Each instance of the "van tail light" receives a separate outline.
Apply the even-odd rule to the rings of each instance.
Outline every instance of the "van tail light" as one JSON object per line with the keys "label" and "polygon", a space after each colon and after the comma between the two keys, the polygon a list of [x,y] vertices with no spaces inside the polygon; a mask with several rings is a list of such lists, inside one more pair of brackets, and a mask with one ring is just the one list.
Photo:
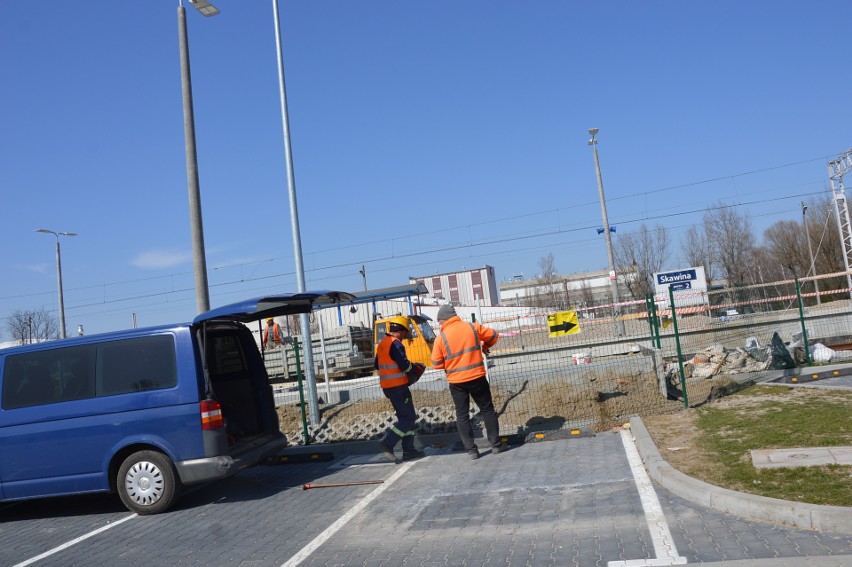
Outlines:
{"label": "van tail light", "polygon": [[220,403],[214,400],[204,400],[200,402],[200,408],[202,424],[202,430],[212,430],[224,428],[224,423]]}

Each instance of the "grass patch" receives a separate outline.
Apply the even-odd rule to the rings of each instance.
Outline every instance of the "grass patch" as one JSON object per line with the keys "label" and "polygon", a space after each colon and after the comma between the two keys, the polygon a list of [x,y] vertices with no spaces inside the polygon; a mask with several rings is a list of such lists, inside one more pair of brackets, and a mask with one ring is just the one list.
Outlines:
{"label": "grass patch", "polygon": [[831,390],[803,392],[796,389],[783,387],[757,386],[729,396],[724,403],[710,404],[698,409],[695,423],[701,433],[695,443],[714,465],[702,467],[704,480],[717,485],[770,497],[825,505],[852,506],[852,466],[835,465],[774,469],[757,469],[752,464],[750,451],[758,449],[845,446],[852,445],[852,393]]}

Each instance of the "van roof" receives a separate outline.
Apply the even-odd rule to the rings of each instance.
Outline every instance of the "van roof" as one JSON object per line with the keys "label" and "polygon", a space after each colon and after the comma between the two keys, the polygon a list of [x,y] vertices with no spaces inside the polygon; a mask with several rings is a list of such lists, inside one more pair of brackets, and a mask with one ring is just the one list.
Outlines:
{"label": "van roof", "polygon": [[46,350],[111,340],[118,340],[146,335],[159,334],[169,332],[188,327],[189,323],[166,325],[120,330],[81,336],[70,336],[66,339],[56,340],[48,340],[0,349],[0,356],[18,354],[31,351]]}

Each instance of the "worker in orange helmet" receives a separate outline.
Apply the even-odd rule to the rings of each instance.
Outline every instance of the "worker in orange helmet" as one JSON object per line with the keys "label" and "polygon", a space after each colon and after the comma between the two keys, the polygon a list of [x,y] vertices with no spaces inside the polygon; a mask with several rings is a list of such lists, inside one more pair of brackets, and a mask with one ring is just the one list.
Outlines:
{"label": "worker in orange helmet", "polygon": [[280,327],[278,323],[275,323],[273,318],[268,318],[266,321],[267,325],[264,329],[263,336],[263,344],[267,346],[267,348],[274,348],[280,346],[282,342],[282,337]]}
{"label": "worker in orange helmet", "polygon": [[383,440],[379,442],[380,451],[392,461],[396,462],[394,448],[401,439],[403,461],[426,456],[423,452],[416,449],[414,443],[416,433],[415,426],[417,418],[409,386],[418,380],[426,367],[420,363],[413,364],[408,360],[402,340],[408,336],[410,323],[408,317],[398,316],[392,318],[387,324],[387,333],[379,343],[376,354],[375,367],[378,371],[381,387],[384,394],[390,401],[396,414],[397,422],[387,431]]}
{"label": "worker in orange helmet", "polygon": [[489,350],[498,340],[498,334],[495,330],[477,323],[469,323],[461,320],[452,305],[442,305],[436,315],[441,328],[433,347],[431,358],[432,368],[445,370],[451,396],[455,407],[457,427],[460,439],[470,459],[478,459],[480,455],[474,441],[470,418],[470,397],[474,400],[479,409],[483,419],[492,454],[499,454],[507,449],[506,443],[499,441],[499,424],[486,374],[484,354],[488,354]]}

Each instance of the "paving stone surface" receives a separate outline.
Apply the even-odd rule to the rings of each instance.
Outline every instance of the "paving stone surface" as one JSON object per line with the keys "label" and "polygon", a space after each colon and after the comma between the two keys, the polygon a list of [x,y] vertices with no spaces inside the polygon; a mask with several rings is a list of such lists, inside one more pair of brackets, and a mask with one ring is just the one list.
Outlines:
{"label": "paving stone surface", "polygon": [[[449,449],[427,449],[427,458],[394,465],[360,458],[361,465],[346,465],[343,458],[333,462],[256,467],[227,480],[196,488],[184,496],[173,511],[158,516],[130,517],[114,497],[98,496],[43,500],[0,506],[0,566],[14,566],[102,527],[108,529],[32,563],[38,566],[238,566],[242,567],[307,566],[423,567],[444,566],[607,566],[613,562],[655,558],[659,543],[651,529],[619,433],[609,432],[590,438],[574,438],[523,444],[497,456],[484,449],[481,459],[471,462],[464,453],[454,453]],[[744,520],[703,508],[655,487],[665,524],[671,534],[671,546],[691,564],[738,560],[801,558],[852,555],[852,536],[815,532]],[[379,480],[386,483],[302,490],[302,484]]]}

